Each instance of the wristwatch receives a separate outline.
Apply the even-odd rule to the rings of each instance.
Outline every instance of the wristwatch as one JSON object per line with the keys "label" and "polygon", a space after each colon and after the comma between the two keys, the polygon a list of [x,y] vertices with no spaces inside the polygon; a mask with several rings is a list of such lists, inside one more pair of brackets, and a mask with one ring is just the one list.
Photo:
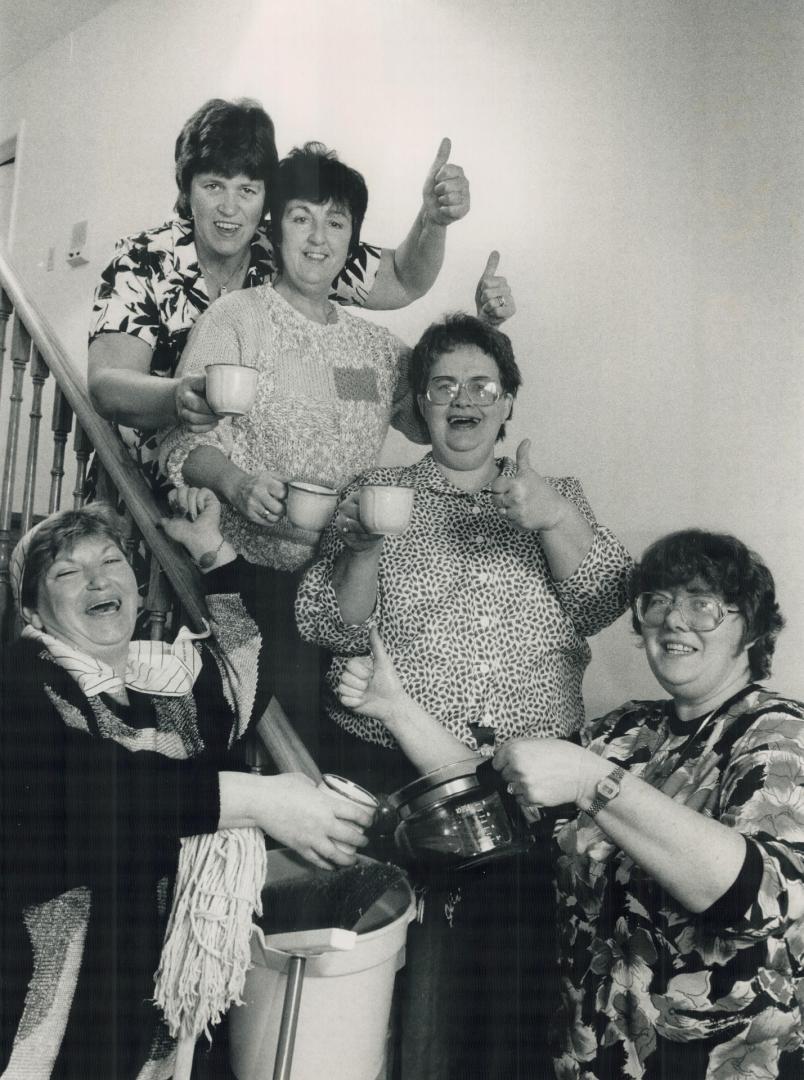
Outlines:
{"label": "wristwatch", "polygon": [[621,782],[626,770],[620,766],[616,766],[608,775],[599,781],[596,788],[596,794],[587,811],[588,817],[593,818],[611,801],[620,793]]}
{"label": "wristwatch", "polygon": [[222,536],[220,542],[216,548],[205,552],[194,559],[197,566],[203,571],[207,571],[213,567],[225,542],[225,538]]}

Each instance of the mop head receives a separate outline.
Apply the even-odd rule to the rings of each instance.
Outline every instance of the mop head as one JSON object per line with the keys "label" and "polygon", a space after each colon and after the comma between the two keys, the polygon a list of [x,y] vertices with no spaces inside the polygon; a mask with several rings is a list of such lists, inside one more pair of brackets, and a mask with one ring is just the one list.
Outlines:
{"label": "mop head", "polygon": [[256,828],[238,828],[182,839],[174,897],[156,978],[154,1000],[162,1010],[172,1036],[197,1037],[202,1031],[210,1039],[210,1025],[217,1023],[232,1004],[240,1004],[246,972],[250,964],[250,940],[253,914],[261,914],[261,892],[266,878],[266,852],[263,832]]}
{"label": "mop head", "polygon": [[375,862],[365,863],[359,862],[351,866],[332,870],[312,869],[303,876],[268,884],[263,891],[263,907],[266,914],[257,921],[264,934],[273,934],[333,927],[352,930],[366,912],[385,892],[406,880],[405,872],[395,865]]}

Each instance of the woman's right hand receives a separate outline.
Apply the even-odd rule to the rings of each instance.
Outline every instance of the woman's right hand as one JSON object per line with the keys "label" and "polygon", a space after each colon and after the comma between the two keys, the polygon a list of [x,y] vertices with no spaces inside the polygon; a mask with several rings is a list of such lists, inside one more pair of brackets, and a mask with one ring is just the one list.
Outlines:
{"label": "woman's right hand", "polygon": [[206,375],[199,373],[189,373],[175,379],[174,397],[176,414],[179,421],[192,433],[203,433],[213,429],[219,424],[219,418],[210,407],[205,398]]}
{"label": "woman's right hand", "polygon": [[243,516],[256,524],[264,526],[276,524],[284,515],[287,489],[285,480],[272,470],[265,470],[254,474],[245,473],[238,478],[233,489],[228,496],[231,503]]}
{"label": "woman's right hand", "polygon": [[371,627],[369,639],[373,657],[358,657],[349,659],[341,675],[337,691],[338,696],[343,705],[355,712],[373,717],[382,721],[393,720],[406,695],[392,661],[386,650],[376,627]]}
{"label": "woman's right hand", "polygon": [[362,524],[360,516],[360,509],[359,490],[355,490],[340,503],[335,519],[335,524],[347,548],[356,552],[368,551],[381,545],[384,539],[383,535],[368,532]]}
{"label": "woman's right hand", "polygon": [[333,865],[348,866],[355,862],[357,849],[365,846],[367,842],[364,832],[372,823],[374,813],[372,809],[333,795],[300,772],[257,778],[259,786],[254,813],[256,824],[276,840],[294,850],[311,863],[327,869]]}

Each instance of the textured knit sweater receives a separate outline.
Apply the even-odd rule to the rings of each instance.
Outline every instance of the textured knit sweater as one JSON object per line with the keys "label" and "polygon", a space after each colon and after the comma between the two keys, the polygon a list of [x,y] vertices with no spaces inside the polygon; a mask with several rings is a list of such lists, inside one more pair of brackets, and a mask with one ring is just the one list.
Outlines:
{"label": "textured knit sweater", "polygon": [[[425,442],[414,416],[407,380],[407,349],[387,330],[332,305],[332,321],[322,326],[301,314],[268,284],[222,297],[195,326],[176,374],[200,373],[212,362],[256,366],[259,374],[255,404],[247,416],[225,419],[211,432],[196,435],[179,426],[162,439],[161,465],[176,486],[185,484],[182,468],[188,455],[198,446],[214,446],[248,474],[272,469],[286,480],[302,480],[342,490],[358,474],[373,467],[391,422],[410,438]],[[282,570],[296,570],[311,560],[319,535],[291,526],[285,517],[275,526],[261,526],[249,521],[230,505],[223,505],[222,532],[248,561]]]}

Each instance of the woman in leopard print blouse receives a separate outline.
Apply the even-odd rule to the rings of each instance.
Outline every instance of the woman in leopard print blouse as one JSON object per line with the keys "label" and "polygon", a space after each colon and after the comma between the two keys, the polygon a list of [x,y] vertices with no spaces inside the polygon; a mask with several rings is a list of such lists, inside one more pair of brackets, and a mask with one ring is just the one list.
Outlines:
{"label": "woman in leopard print blouse", "polygon": [[[521,380],[508,337],[462,314],[430,327],[414,350],[410,367],[411,386],[431,437],[432,452],[411,468],[372,470],[351,486],[324,538],[320,560],[307,572],[296,603],[301,634],[338,653],[327,680],[336,689],[349,659],[369,652],[371,632],[377,627],[409,697],[439,723],[386,724],[348,695],[331,703],[326,765],[378,791],[389,791],[423,773],[476,752],[488,754],[514,735],[572,735],[582,722],[581,679],[591,656],[585,638],[609,625],[624,610],[631,558],[616,538],[597,523],[575,479],[544,479],[530,466],[528,441],[518,447],[516,462],[493,456]],[[404,1079],[534,1079],[549,1070],[542,1040],[546,1019],[554,1004],[553,946],[554,914],[543,845],[535,845],[532,856],[486,867],[444,890],[430,888],[422,923],[410,932],[403,1002],[402,1066]],[[360,522],[359,489],[362,484],[403,484],[416,489],[411,523],[404,535],[383,537],[369,534]]]}

